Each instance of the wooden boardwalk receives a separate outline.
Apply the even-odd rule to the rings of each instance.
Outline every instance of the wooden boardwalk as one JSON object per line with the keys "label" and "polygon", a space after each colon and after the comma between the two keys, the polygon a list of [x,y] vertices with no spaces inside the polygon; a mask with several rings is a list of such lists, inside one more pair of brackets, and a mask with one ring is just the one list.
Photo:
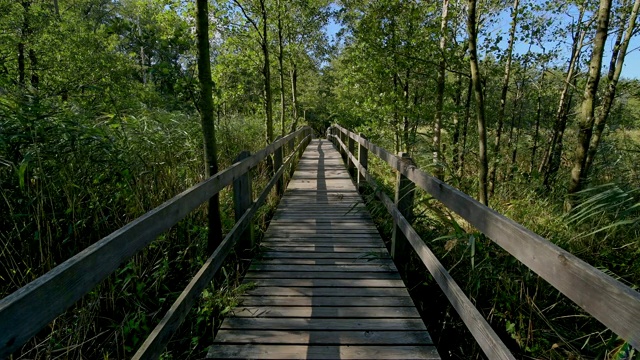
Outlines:
{"label": "wooden boardwalk", "polygon": [[299,359],[440,359],[423,323],[338,153],[327,140],[313,140],[306,150],[262,242],[263,251],[253,263],[244,281],[256,285],[243,296],[241,305],[234,309],[233,315],[225,319],[208,354],[208,358]]}

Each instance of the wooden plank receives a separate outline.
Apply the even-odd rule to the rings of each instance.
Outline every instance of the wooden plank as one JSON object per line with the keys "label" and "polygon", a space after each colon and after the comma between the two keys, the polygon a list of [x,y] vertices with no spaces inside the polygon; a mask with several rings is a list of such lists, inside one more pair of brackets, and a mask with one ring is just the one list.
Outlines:
{"label": "wooden plank", "polygon": [[640,348],[640,322],[635,320],[640,318],[640,293],[599,270],[521,225],[489,208],[462,192],[414,167],[403,169],[399,164],[398,158],[354,134],[356,140],[380,157],[450,209],[458,214],[504,249],[578,305],[636,348]]}
{"label": "wooden plank", "polygon": [[415,306],[409,296],[398,297],[323,297],[319,296],[311,297],[268,296],[270,297],[254,296],[243,296],[241,299],[241,306],[330,306],[343,307],[347,306],[356,307],[400,307]]}
{"label": "wooden plank", "polygon": [[248,317],[289,318],[363,318],[369,319],[382,318],[415,318],[419,319],[420,315],[414,307],[321,307],[317,306],[301,307],[277,306],[263,307],[241,307],[236,308],[233,314],[234,317]]}
{"label": "wooden plank", "polygon": [[375,297],[386,296],[408,296],[407,291],[403,288],[371,288],[349,287],[340,288],[336,287],[273,287],[257,287],[246,292],[247,295],[258,296],[336,296],[341,297],[348,293],[351,296],[360,296],[364,297],[369,296]]}
{"label": "wooden plank", "polygon": [[434,346],[394,346],[391,352],[386,346],[354,345],[338,345],[334,346],[320,345],[279,345],[249,344],[241,345],[230,344],[218,347],[214,345],[210,350],[208,354],[208,358],[243,359],[298,359],[302,358],[309,359],[422,359],[440,359]]}
{"label": "wooden plank", "polygon": [[263,248],[272,250],[276,248],[283,251],[312,251],[319,252],[342,253],[359,253],[378,252],[386,249],[380,245],[372,245],[368,246],[365,244],[341,245],[331,245],[327,246],[321,245],[292,244],[289,246],[286,244],[279,244],[271,246],[271,244],[264,244]]}
{"label": "wooden plank", "polygon": [[218,332],[215,341],[217,343],[239,343],[262,344],[289,344],[294,345],[298,344],[302,345],[306,344],[313,345],[337,345],[337,344],[348,345],[432,345],[432,340],[428,333],[423,331],[321,331],[299,331],[257,330],[231,330],[225,329]]}
{"label": "wooden plank", "polygon": [[265,251],[300,252],[337,253],[351,253],[370,254],[374,255],[386,250],[383,243],[377,242],[373,239],[346,239],[337,241],[333,243],[322,241],[324,239],[312,240],[293,240],[289,242],[282,239],[275,239],[262,243],[261,248]]}
{"label": "wooden plank", "polygon": [[255,266],[266,265],[366,265],[389,266],[394,262],[390,259],[386,258],[372,258],[359,257],[352,259],[303,259],[297,258],[293,259],[289,258],[265,259],[264,258],[254,262]]}
{"label": "wooden plank", "polygon": [[279,330],[370,330],[417,330],[426,331],[425,326],[421,319],[332,319],[298,318],[287,319],[275,318],[235,318],[231,317],[226,319],[221,325],[221,329],[237,329],[258,330],[262,329]]}
{"label": "wooden plank", "polygon": [[262,259],[334,259],[362,259],[381,258],[388,259],[390,257],[386,251],[381,251],[372,254],[368,253],[364,254],[352,253],[327,253],[305,252],[295,252],[273,251],[261,253],[260,255]]}
{"label": "wooden plank", "polygon": [[381,287],[404,288],[405,286],[403,281],[398,279],[363,279],[359,280],[347,279],[294,279],[290,278],[280,279],[275,279],[259,279],[251,281],[258,287],[274,286],[279,287],[285,286],[298,287],[356,287],[377,288]]}
{"label": "wooden plank", "polygon": [[272,222],[273,229],[268,232],[280,235],[283,233],[293,233],[298,232],[307,235],[330,235],[334,233],[341,234],[369,234],[378,235],[375,237],[379,237],[379,233],[375,227],[371,226],[359,226],[355,227],[332,225],[324,226],[326,225],[295,225],[291,224],[287,225],[283,225],[276,222]]}
{"label": "wooden plank", "polygon": [[330,271],[322,272],[281,272],[277,271],[273,272],[265,271],[249,271],[245,276],[246,280],[265,278],[284,278],[288,279],[292,278],[297,279],[400,279],[399,273],[394,272],[347,272]]}
{"label": "wooden plank", "polygon": [[255,264],[257,265],[252,265],[250,269],[254,271],[288,271],[311,272],[326,272],[324,271],[333,272],[337,271],[350,272],[354,271],[357,272],[380,272],[397,271],[393,265],[379,265],[381,266],[373,265],[267,265]]}

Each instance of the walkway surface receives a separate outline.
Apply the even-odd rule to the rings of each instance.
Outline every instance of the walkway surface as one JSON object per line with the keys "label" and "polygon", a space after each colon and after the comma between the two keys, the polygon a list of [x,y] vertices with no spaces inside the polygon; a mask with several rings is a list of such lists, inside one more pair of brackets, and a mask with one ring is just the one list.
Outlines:
{"label": "walkway surface", "polygon": [[244,281],[256,285],[242,297],[241,305],[235,308],[232,316],[225,319],[208,354],[208,358],[297,359],[440,359],[424,325],[338,153],[327,140],[313,140],[305,152],[261,244],[263,251],[253,263]]}

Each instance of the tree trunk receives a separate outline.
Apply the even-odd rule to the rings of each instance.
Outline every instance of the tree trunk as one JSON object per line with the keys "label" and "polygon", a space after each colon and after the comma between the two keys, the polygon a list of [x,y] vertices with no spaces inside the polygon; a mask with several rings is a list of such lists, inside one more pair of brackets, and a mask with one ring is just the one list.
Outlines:
{"label": "tree trunk", "polygon": [[442,117],[444,101],[446,66],[446,56],[445,52],[446,48],[448,5],[450,0],[443,0],[442,5],[442,15],[440,31],[440,42],[439,46],[441,54],[441,57],[438,70],[437,83],[436,106],[434,124],[433,147],[433,154],[434,176],[439,179],[443,179],[444,173],[442,164],[441,143],[441,135]]}
{"label": "tree trunk", "polygon": [[25,46],[23,42],[19,42],[18,45],[18,59],[17,57],[18,65],[18,81],[19,85],[24,86],[25,82],[25,56],[24,54],[25,50]]}
{"label": "tree trunk", "polygon": [[262,73],[263,73],[265,110],[266,132],[266,141],[268,145],[274,141],[273,119],[272,98],[270,64],[268,42],[268,28],[267,23],[268,19],[265,0],[260,0],[262,24],[261,48],[263,55],[264,61]]}
{"label": "tree trunk", "polygon": [[[603,52],[607,37],[611,4],[612,0],[601,0],[599,7],[596,34],[595,36],[588,78],[584,93],[579,120],[578,145],[575,152],[574,163],[568,188],[568,194],[571,195],[581,190],[586,180],[585,166],[592,134],[594,122],[595,99],[601,71]],[[567,209],[571,209],[571,198],[567,204]]]}
{"label": "tree trunk", "polygon": [[487,149],[486,132],[483,94],[478,63],[476,42],[477,40],[476,17],[476,0],[468,0],[468,7],[467,29],[469,37],[470,70],[472,79],[476,103],[477,111],[478,134],[479,140],[479,169],[478,173],[479,187],[479,191],[478,200],[483,204],[488,206],[487,178],[488,174],[488,166]]}
{"label": "tree trunk", "polygon": [[453,119],[454,131],[452,137],[452,170],[455,175],[458,170],[459,164],[458,160],[460,149],[459,150],[460,132],[460,118],[459,113],[462,96],[462,88],[463,84],[462,79],[462,75],[458,73],[457,77],[456,88],[455,94],[453,99],[455,108],[453,115]]}
{"label": "tree trunk", "polygon": [[277,2],[278,12],[278,20],[277,24],[278,32],[278,46],[279,44],[278,53],[279,72],[281,107],[281,136],[284,137],[286,132],[285,129],[285,114],[286,110],[285,97],[284,76],[283,57],[283,37],[282,30],[281,9],[281,5],[280,1]]}
{"label": "tree trunk", "polygon": [[403,88],[404,109],[403,120],[403,136],[404,148],[406,152],[411,153],[410,142],[410,132],[409,109],[409,98],[410,100],[409,90],[410,70],[407,68],[406,73],[405,82]]}
{"label": "tree trunk", "polygon": [[589,173],[601,139],[603,131],[615,98],[616,90],[624,62],[627,49],[635,28],[635,24],[640,6],[640,0],[636,0],[633,7],[625,33],[624,38],[622,38],[623,28],[625,21],[621,21],[621,28],[616,43],[614,47],[609,69],[608,78],[608,84],[602,102],[602,106],[599,114],[595,122],[595,131],[592,138],[589,149],[584,170],[585,174]]}
{"label": "tree trunk", "polygon": [[489,186],[488,190],[490,195],[493,195],[495,189],[496,171],[500,157],[500,142],[505,113],[506,103],[509,85],[509,81],[511,70],[512,53],[515,40],[515,35],[517,24],[517,17],[519,0],[514,0],[512,11],[512,21],[509,36],[509,40],[503,81],[497,122],[496,135],[493,150],[493,159],[491,168],[489,174]]}
{"label": "tree trunk", "polygon": [[38,88],[39,82],[39,78],[37,66],[37,57],[35,51],[31,48],[28,53],[29,54],[29,58],[31,70],[31,84],[34,88]]}
{"label": "tree trunk", "polygon": [[[206,177],[210,177],[218,172],[217,156],[217,147],[216,143],[214,122],[213,83],[211,76],[209,41],[208,6],[208,0],[197,0],[197,11],[196,24],[198,56],[198,76],[200,84],[200,113],[204,139],[205,165],[205,171]],[[209,228],[208,237],[207,251],[210,255],[222,241],[222,230],[219,207],[219,197],[216,193],[210,200],[208,206],[208,224]]]}
{"label": "tree trunk", "polygon": [[473,91],[473,82],[471,78],[469,78],[466,98],[465,103],[465,109],[464,120],[461,139],[460,146],[458,161],[459,165],[457,174],[458,178],[462,178],[464,171],[466,147],[468,127],[471,117],[470,107],[471,103],[471,95]]}
{"label": "tree trunk", "polygon": [[297,99],[297,64],[294,62],[292,62],[292,68],[290,71],[291,76],[292,98],[292,115],[293,119],[290,132],[294,132],[297,126],[298,118],[297,106],[298,108]]}
{"label": "tree trunk", "polygon": [[528,170],[529,176],[533,173],[537,150],[538,148],[538,143],[540,123],[542,110],[542,87],[544,82],[544,78],[546,70],[544,67],[542,71],[539,83],[537,98],[536,109],[535,126],[535,130],[533,138],[533,143],[530,161],[529,172]]}
{"label": "tree trunk", "polygon": [[540,172],[543,172],[543,185],[549,190],[554,181],[560,166],[563,147],[563,138],[567,123],[572,97],[570,90],[570,84],[576,85],[577,81],[575,74],[579,66],[579,62],[583,42],[586,35],[586,29],[582,29],[581,23],[585,12],[585,7],[583,3],[580,9],[576,31],[573,37],[572,54],[570,59],[566,77],[560,97],[559,103],[556,114],[553,137],[548,150],[543,158],[543,162],[540,168]]}

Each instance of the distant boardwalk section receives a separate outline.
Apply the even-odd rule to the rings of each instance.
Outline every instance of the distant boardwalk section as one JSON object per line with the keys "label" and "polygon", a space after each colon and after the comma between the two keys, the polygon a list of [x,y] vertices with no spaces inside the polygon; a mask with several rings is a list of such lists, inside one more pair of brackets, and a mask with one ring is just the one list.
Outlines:
{"label": "distant boardwalk section", "polygon": [[243,296],[241,305],[234,309],[233,315],[225,319],[208,354],[208,358],[267,359],[436,359],[440,358],[422,321],[338,153],[327,140],[313,140],[306,150],[262,242],[263,252],[253,263],[245,279],[245,283],[252,283],[256,285]]}

